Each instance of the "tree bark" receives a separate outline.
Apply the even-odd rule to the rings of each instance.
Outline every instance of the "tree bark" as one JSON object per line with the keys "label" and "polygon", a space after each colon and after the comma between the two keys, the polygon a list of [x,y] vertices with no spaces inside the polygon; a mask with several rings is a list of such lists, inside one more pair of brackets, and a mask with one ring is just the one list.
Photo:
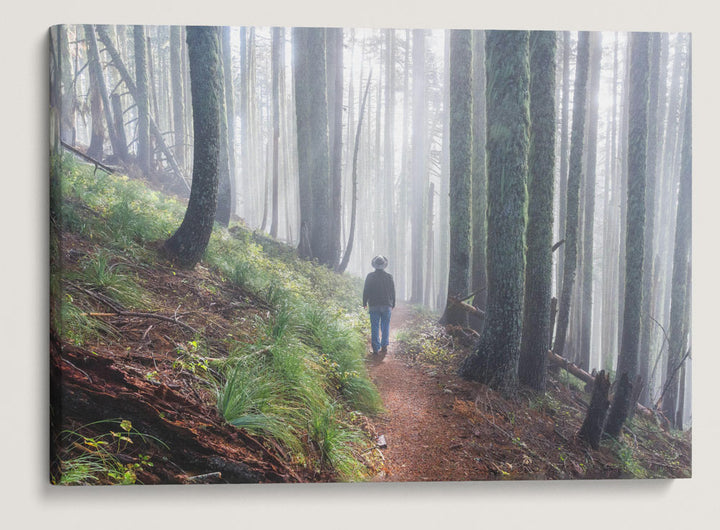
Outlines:
{"label": "tree bark", "polygon": [[200,260],[205,251],[212,231],[217,201],[220,130],[220,118],[222,93],[220,56],[217,28],[208,26],[202,27],[191,26],[187,28],[187,38],[190,66],[193,115],[194,143],[192,187],[187,209],[181,226],[165,243],[164,248],[168,255],[182,267],[193,268]]}
{"label": "tree bark", "polygon": [[608,396],[610,385],[609,378],[603,369],[594,380],[593,391],[589,408],[581,428],[578,433],[578,438],[587,442],[594,449],[598,451],[609,404],[609,400]]}
{"label": "tree bark", "polygon": [[[456,297],[470,290],[470,271],[472,248],[471,232],[472,170],[472,33],[468,30],[450,30],[450,132],[450,250],[448,284],[448,296]],[[448,303],[441,319],[442,323],[464,327],[468,326],[467,314]]]}
{"label": "tree bark", "polygon": [[137,132],[138,148],[137,152],[138,164],[142,172],[149,177],[151,170],[151,165],[150,161],[151,155],[149,133],[149,107],[147,61],[147,54],[145,34],[145,27],[141,25],[134,25],[133,30],[134,40],[135,66],[136,100],[138,116],[138,127]]}
{"label": "tree bark", "polygon": [[[473,31],[473,62],[472,101],[473,105],[472,138],[472,258],[472,289],[479,293],[473,298],[472,305],[481,310],[486,310],[487,289],[486,255],[487,235],[486,217],[487,203],[486,146],[485,58],[485,31]],[[485,320],[471,317],[470,326],[478,332],[482,332]]]}
{"label": "tree bark", "polygon": [[588,97],[589,102],[588,117],[587,162],[585,173],[585,194],[584,217],[583,252],[582,264],[583,268],[580,352],[580,360],[579,365],[586,370],[590,370],[591,362],[591,347],[593,300],[593,250],[595,207],[595,195],[596,177],[599,100],[602,50],[602,34],[598,32],[592,32],[590,39],[590,63]]}
{"label": "tree bark", "polygon": [[[570,313],[570,304],[576,272],[578,244],[577,238],[578,226],[579,195],[582,172],[582,162],[586,99],[586,91],[588,76],[589,50],[589,32],[581,31],[578,38],[578,54],[573,103],[573,120],[568,176],[568,182],[566,204],[566,226],[564,251],[564,264],[561,295],[559,301],[559,310],[554,348],[555,353],[562,356],[565,347]],[[560,196],[561,201],[566,199]]]}
{"label": "tree bark", "polygon": [[528,192],[529,197],[527,230],[526,237],[527,242],[523,324],[518,373],[520,382],[538,391],[544,391],[545,385],[547,339],[550,333],[552,286],[553,199],[554,187],[555,151],[554,141],[555,135],[555,63],[556,33],[549,31],[530,32],[530,134]]}
{"label": "tree bark", "polygon": [[423,232],[424,228],[423,223],[424,212],[423,203],[423,194],[425,187],[426,166],[425,162],[426,150],[425,77],[425,30],[415,29],[412,33],[412,124],[411,192],[411,263],[412,279],[410,300],[414,303],[420,303],[423,299]]}
{"label": "tree bark", "polygon": [[506,394],[515,394],[518,382],[517,370],[522,326],[522,305],[524,274],[524,253],[527,198],[526,182],[529,141],[529,37],[526,31],[491,31],[486,33],[487,90],[488,200],[488,303],[486,324],[477,351],[466,358],[461,367],[461,373],[464,377],[482,382]]}
{"label": "tree bark", "polygon": [[331,255],[331,246],[328,234],[330,230],[332,192],[329,173],[328,120],[327,110],[325,36],[324,29],[312,28],[293,28],[294,57],[294,77],[295,81],[298,153],[301,199],[301,224],[307,227],[308,231],[311,256],[302,254],[302,258],[316,258],[321,264],[334,268],[336,264],[335,257]]}
{"label": "tree bark", "polygon": [[683,428],[677,421],[679,386],[679,370],[684,360],[681,356],[686,349],[687,338],[689,329],[690,307],[688,307],[688,300],[691,292],[689,282],[689,272],[692,244],[692,68],[688,67],[687,77],[685,119],[682,146],[680,183],[675,231],[675,245],[673,263],[669,340],[667,371],[667,391],[662,403],[663,411],[676,428]]}

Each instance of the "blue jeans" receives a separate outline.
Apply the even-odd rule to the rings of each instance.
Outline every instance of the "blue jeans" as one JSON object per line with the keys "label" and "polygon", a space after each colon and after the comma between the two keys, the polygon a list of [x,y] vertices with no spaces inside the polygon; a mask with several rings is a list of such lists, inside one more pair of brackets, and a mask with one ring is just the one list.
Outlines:
{"label": "blue jeans", "polygon": [[[389,345],[389,327],[391,315],[391,306],[374,306],[369,308],[369,312],[371,325],[371,340],[373,352],[376,353],[383,347]],[[380,331],[382,334],[382,339],[380,339]]]}

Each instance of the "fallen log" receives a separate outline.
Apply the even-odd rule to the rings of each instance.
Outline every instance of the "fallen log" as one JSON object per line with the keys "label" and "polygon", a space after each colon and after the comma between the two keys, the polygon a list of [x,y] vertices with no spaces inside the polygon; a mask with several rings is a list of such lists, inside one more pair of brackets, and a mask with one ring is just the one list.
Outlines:
{"label": "fallen log", "polygon": [[[297,473],[284,456],[245,431],[231,426],[225,422],[214,407],[187,399],[186,395],[168,385],[158,385],[147,379],[144,373],[117,360],[112,352],[99,351],[91,352],[80,347],[64,344],[51,337],[51,400],[53,406],[51,422],[51,469],[59,469],[59,458],[67,449],[60,434],[78,424],[88,425],[110,418],[122,418],[132,421],[133,428],[147,436],[148,446],[142,449],[155,460],[150,483],[181,483],[187,481],[188,475],[183,470],[193,470],[229,483],[276,482],[304,482],[305,478]],[[92,374],[92,382],[88,381],[88,374]]]}
{"label": "fallen log", "polygon": [[457,298],[458,297],[448,296],[448,304],[456,306],[465,311],[480,318],[485,318],[485,312]]}
{"label": "fallen log", "polygon": [[[562,368],[581,380],[591,385],[595,384],[595,377],[569,361],[549,350],[548,357],[549,362]],[[668,421],[660,412],[652,410],[637,402],[635,409],[636,412],[649,419],[655,420],[665,428],[669,425]]]}

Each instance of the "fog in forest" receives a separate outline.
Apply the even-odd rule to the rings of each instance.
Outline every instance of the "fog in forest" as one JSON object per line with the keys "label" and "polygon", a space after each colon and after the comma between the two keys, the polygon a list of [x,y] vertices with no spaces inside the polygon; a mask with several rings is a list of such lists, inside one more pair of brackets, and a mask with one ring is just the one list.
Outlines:
{"label": "fog in forest", "polygon": [[[239,223],[280,240],[341,273],[365,277],[375,254],[387,256],[399,298],[443,315],[450,296],[484,312],[489,308],[486,260],[497,240],[487,238],[494,194],[485,140],[498,131],[490,121],[490,92],[497,92],[490,59],[503,51],[488,44],[491,32],[468,30],[471,62],[466,64],[472,125],[467,143],[472,162],[465,189],[453,193],[452,130],[451,30],[336,28],[322,31],[316,47],[312,31],[298,32],[298,28],[237,27],[217,29],[222,52],[224,102],[221,123],[221,179],[218,204],[227,203],[229,225]],[[628,168],[636,150],[631,131],[640,119],[647,124],[643,151],[642,274],[637,370],[647,384],[638,401],[649,406],[670,399],[678,427],[691,426],[690,226],[677,226],[683,174],[683,145],[690,94],[691,37],[684,33],[646,33],[645,116],[632,115],[631,90],[633,33],[593,32],[587,34],[586,88],[577,96],[580,32],[555,31],[553,100],[552,265],[550,280],[554,325],[567,311],[562,356],[588,371],[618,371],[626,286],[628,226],[633,224],[635,203],[627,201],[635,181]],[[132,177],[145,176],[157,187],[187,198],[191,185],[194,140],[185,27],[173,26],[113,26],[71,25],[59,27],[58,52],[63,60],[61,137],[65,145],[111,167],[122,167]],[[466,252],[464,292],[452,288],[451,255]],[[580,160],[575,213],[568,212],[568,189],[573,187],[572,143]],[[575,223],[575,270],[565,273],[568,222]],[[455,229],[466,222],[469,245],[457,250]],[[471,219],[453,221],[457,206],[466,198]],[[483,323],[466,316],[462,325],[483,333]],[[325,134],[299,134],[299,128],[318,124]],[[524,219],[528,212],[531,169],[526,173]],[[584,98],[583,123],[577,124],[578,98]],[[524,64],[532,72],[532,38]],[[572,288],[563,296],[563,278],[572,277]],[[327,251],[317,251],[316,240],[329,242]],[[676,289],[681,284],[687,299],[680,304]],[[535,270],[526,269],[525,282],[534,281]],[[312,169],[319,164],[327,168],[322,178]],[[322,156],[314,140],[325,139]],[[317,100],[326,106],[316,114]]]}

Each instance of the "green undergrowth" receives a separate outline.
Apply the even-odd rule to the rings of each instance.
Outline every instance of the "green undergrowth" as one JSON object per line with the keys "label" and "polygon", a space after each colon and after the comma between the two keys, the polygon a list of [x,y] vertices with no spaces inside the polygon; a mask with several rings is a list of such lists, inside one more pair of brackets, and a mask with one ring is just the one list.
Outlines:
{"label": "green undergrowth", "polygon": [[137,431],[129,420],[105,420],[84,425],[72,430],[66,430],[60,433],[60,446],[65,448],[65,455],[61,455],[59,467],[51,477],[52,483],[58,485],[130,484],[142,483],[138,478],[138,472],[155,466],[148,455],[142,452],[150,446],[165,446],[163,442],[154,437]]}
{"label": "green undergrowth", "polygon": [[[232,337],[247,336],[247,329],[229,329],[226,356],[211,355],[200,347],[207,342],[200,327],[198,337],[186,344],[178,342],[175,367],[200,375],[215,392],[218,409],[227,422],[260,437],[273,438],[296,464],[324,473],[330,472],[339,480],[363,480],[369,472],[360,456],[372,443],[359,427],[358,415],[371,415],[383,410],[379,393],[368,377],[364,361],[367,324],[359,304],[362,281],[297,258],[293,248],[251,231],[239,222],[226,229],[215,225],[202,265],[214,274],[218,282],[206,287],[198,278],[198,285],[213,294],[224,284],[236,286],[267,310],[247,315],[251,325],[251,340],[238,341]],[[55,324],[66,341],[81,346],[99,342],[122,347],[122,338],[92,312],[98,300],[116,311],[157,311],[161,302],[150,288],[155,265],[164,264],[156,249],[181,223],[186,208],[180,201],[148,188],[141,181],[105,174],[66,156],[62,165],[62,229],[89,242],[67,271],[51,270],[51,282],[62,285],[62,301]]]}

